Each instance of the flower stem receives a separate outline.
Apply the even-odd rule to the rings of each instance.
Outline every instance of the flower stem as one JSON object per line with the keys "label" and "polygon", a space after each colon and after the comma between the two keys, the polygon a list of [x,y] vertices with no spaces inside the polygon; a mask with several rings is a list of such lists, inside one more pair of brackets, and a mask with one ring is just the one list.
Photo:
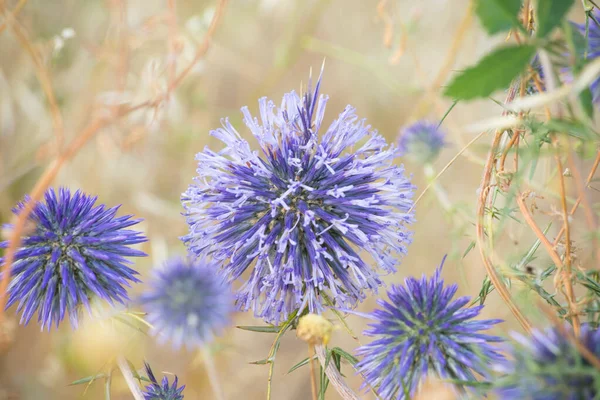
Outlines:
{"label": "flower stem", "polygon": [[317,389],[315,374],[316,373],[314,363],[314,355],[315,357],[314,345],[313,345],[309,343],[308,346],[308,352],[310,368],[310,376],[311,384],[312,396],[313,400],[318,400]]}
{"label": "flower stem", "polygon": [[202,347],[202,353],[210,385],[214,395],[214,399],[219,400],[223,400],[224,398],[223,392],[220,384],[218,375],[211,353],[207,347]]}

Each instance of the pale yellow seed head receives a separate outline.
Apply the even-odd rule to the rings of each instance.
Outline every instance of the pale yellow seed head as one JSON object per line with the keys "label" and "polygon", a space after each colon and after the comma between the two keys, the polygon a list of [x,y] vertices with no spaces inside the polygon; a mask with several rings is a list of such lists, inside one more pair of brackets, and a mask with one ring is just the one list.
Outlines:
{"label": "pale yellow seed head", "polygon": [[312,345],[321,345],[319,344],[327,345],[330,339],[333,328],[332,323],[322,316],[315,314],[307,314],[299,319],[296,333],[298,338]]}

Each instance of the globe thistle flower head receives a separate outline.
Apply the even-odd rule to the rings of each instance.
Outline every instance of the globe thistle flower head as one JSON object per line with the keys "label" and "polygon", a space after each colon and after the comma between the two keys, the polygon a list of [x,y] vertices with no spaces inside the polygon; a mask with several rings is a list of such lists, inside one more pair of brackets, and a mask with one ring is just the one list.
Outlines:
{"label": "globe thistle flower head", "polygon": [[463,381],[475,381],[475,375],[488,376],[486,364],[491,361],[498,361],[503,358],[490,343],[501,342],[501,338],[481,333],[502,321],[498,320],[474,320],[483,307],[465,307],[470,299],[463,297],[453,300],[458,285],[444,286],[440,266],[430,279],[423,276],[420,280],[412,277],[405,280],[404,286],[392,285],[388,293],[389,301],[377,300],[380,307],[367,316],[374,321],[364,333],[375,338],[373,342],[359,347],[356,354],[363,358],[357,365],[367,384],[376,390],[383,399],[399,399],[412,398],[417,388],[431,373],[442,379],[451,379]]}
{"label": "globe thistle flower head", "polygon": [[[600,394],[600,374],[595,366],[591,365],[588,360],[566,335],[573,335],[573,329],[566,325],[562,327],[550,327],[543,330],[534,330],[530,337],[515,333],[513,335],[517,342],[509,348],[510,357],[504,362],[496,364],[495,369],[506,374],[496,381],[497,393],[501,399],[520,399],[525,398],[535,400],[590,399],[597,398]],[[600,331],[592,328],[588,325],[583,325],[578,340],[594,357],[600,357]]]}
{"label": "globe thistle flower head", "polygon": [[[590,19],[587,32],[587,52],[586,57],[588,60],[592,60],[600,56],[600,26],[597,25],[596,22]],[[590,88],[592,95],[593,102],[597,104],[600,103],[600,78],[596,78],[590,85]],[[585,37],[586,33],[586,28],[585,24],[573,24],[578,28],[580,33]],[[600,10],[594,9],[593,14],[596,20],[600,21]]]}
{"label": "globe thistle flower head", "polygon": [[149,290],[140,297],[140,301],[148,314],[147,319],[149,323],[153,325],[152,332],[157,335],[160,342],[170,340],[175,348],[179,348],[184,344],[191,346],[200,346],[211,339],[215,333],[220,331],[229,325],[234,302],[234,298],[230,286],[218,272],[215,265],[204,260],[193,261],[181,258],[175,258],[168,261],[162,269],[157,269],[151,282]]}
{"label": "globe thistle flower head", "polygon": [[439,128],[438,124],[426,121],[419,121],[401,130],[398,145],[402,156],[404,156],[416,163],[423,164],[430,164],[436,159],[442,149],[445,145],[445,133]]}
{"label": "globe thistle flower head", "polygon": [[[78,190],[73,194],[64,187],[56,192],[51,188],[46,191],[43,202],[36,202],[28,219],[31,228],[22,239],[22,245],[16,252],[11,271],[12,278],[7,290],[8,294],[7,308],[19,301],[17,311],[21,313],[20,323],[27,324],[37,310],[42,329],[49,329],[54,322],[57,327],[68,312],[72,327],[77,327],[79,309],[82,304],[90,311],[90,297],[96,296],[107,301],[113,306],[115,302],[123,304],[128,300],[126,287],[130,287],[130,282],[139,282],[136,271],[126,265],[130,263],[126,257],[138,257],[146,254],[129,246],[147,241],[141,233],[127,228],[138,223],[141,219],[131,219],[132,215],[116,216],[119,207],[107,208],[103,205],[95,206],[97,198],[89,196]],[[21,202],[12,212],[18,216],[26,204]],[[7,248],[8,241],[0,243],[0,247]],[[31,201],[26,197],[25,202]]]}
{"label": "globe thistle flower head", "polygon": [[170,386],[167,376],[164,376],[161,383],[159,383],[153,373],[149,364],[144,362],[145,369],[150,383],[146,388],[143,394],[145,400],[183,400],[184,398],[182,393],[186,386],[184,385],[178,388],[178,378],[176,375],[173,382]]}
{"label": "globe thistle flower head", "polygon": [[[310,88],[301,98],[294,92],[285,94],[280,108],[265,98],[259,100],[260,120],[251,116],[247,107],[242,108],[245,124],[258,142],[261,152],[254,151],[227,119],[222,121],[223,127],[210,133],[226,145],[219,153],[208,148],[197,154],[199,176],[182,197],[190,233],[182,237],[190,252],[196,255],[209,254],[223,265],[223,272],[232,281],[243,277],[244,282],[237,294],[237,306],[243,310],[252,309],[257,317],[276,324],[294,312],[308,309],[312,314],[322,311],[322,294],[326,293],[334,305],[352,307],[365,297],[365,290],[375,290],[382,284],[376,267],[393,273],[412,238],[405,226],[413,221],[411,210],[414,187],[405,176],[403,166],[393,165],[398,153],[395,147],[386,145],[386,140],[356,115],[349,105],[327,129],[322,128],[327,97],[319,94],[320,78],[313,93]],[[364,258],[368,253],[374,260],[374,267]]]}

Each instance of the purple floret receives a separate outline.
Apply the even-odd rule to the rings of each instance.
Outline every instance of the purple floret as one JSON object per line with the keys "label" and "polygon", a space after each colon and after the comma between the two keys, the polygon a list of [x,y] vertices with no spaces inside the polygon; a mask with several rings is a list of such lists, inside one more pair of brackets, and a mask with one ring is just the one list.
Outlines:
{"label": "purple floret", "polygon": [[295,311],[322,312],[325,293],[335,306],[352,307],[365,298],[365,290],[376,290],[382,284],[379,271],[394,272],[412,239],[406,226],[413,222],[412,199],[414,188],[401,166],[395,165],[399,151],[362,120],[349,105],[325,131],[322,127],[327,97],[319,94],[320,79],[313,93],[310,89],[301,99],[295,92],[286,94],[279,108],[265,97],[259,100],[260,119],[254,118],[246,107],[242,108],[245,123],[259,145],[260,152],[254,151],[227,119],[222,121],[223,127],[210,133],[226,144],[218,153],[208,148],[197,154],[198,176],[182,197],[190,233],[182,237],[191,254],[198,256],[209,255],[222,264],[222,271],[231,281],[241,279],[243,284],[237,293],[237,304],[241,310],[253,310],[256,316],[274,324],[282,321]]}
{"label": "purple floret", "polygon": [[457,285],[444,286],[444,282],[441,278],[442,263],[431,278],[422,277],[418,280],[412,277],[405,279],[404,286],[392,285],[388,293],[389,301],[378,300],[379,308],[366,316],[374,321],[363,334],[376,338],[372,342],[357,349],[357,355],[363,359],[356,365],[368,385],[376,390],[383,399],[401,399],[412,398],[418,386],[431,374],[443,379],[466,381],[476,381],[475,374],[485,377],[489,376],[487,363],[503,360],[492,342],[502,342],[501,338],[480,333],[491,328],[502,320],[475,320],[483,306],[465,307],[470,301],[469,296],[452,300],[457,290]]}
{"label": "purple floret", "polygon": [[[128,246],[147,241],[143,234],[126,228],[139,223],[141,219],[131,219],[131,215],[115,217],[119,206],[107,209],[104,205],[94,206],[97,199],[78,191],[72,195],[68,189],[62,187],[57,193],[51,188],[45,192],[45,203],[37,201],[29,218],[33,230],[23,237],[22,244],[15,254],[15,261],[11,270],[12,278],[8,288],[7,308],[19,301],[17,312],[22,312],[20,323],[27,324],[37,310],[42,329],[49,329],[54,322],[57,327],[67,312],[73,327],[77,327],[79,310],[81,303],[90,311],[89,299],[95,295],[107,301],[113,306],[115,302],[123,304],[128,300],[126,287],[130,287],[130,282],[139,282],[136,271],[126,265],[132,263],[125,257],[139,257],[147,254]],[[16,216],[24,209],[24,203],[20,203],[13,211]],[[9,242],[5,241],[0,246],[6,248]]]}

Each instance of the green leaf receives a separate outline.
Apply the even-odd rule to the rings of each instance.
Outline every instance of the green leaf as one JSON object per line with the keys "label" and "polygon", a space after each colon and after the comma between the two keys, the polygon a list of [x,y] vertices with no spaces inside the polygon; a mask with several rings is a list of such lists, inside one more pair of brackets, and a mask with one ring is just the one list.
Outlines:
{"label": "green leaf", "polygon": [[469,245],[463,254],[462,258],[464,259],[474,247],[475,247],[476,243],[475,241],[471,241]]}
{"label": "green leaf", "polygon": [[585,88],[579,95],[579,101],[581,106],[587,117],[593,120],[594,116],[594,112],[595,108],[593,102],[593,98],[591,90],[589,88]]}
{"label": "green leaf", "polygon": [[342,349],[338,347],[334,347],[331,351],[333,351],[331,352],[340,356],[349,362],[350,364],[355,365],[359,360],[351,354]]}
{"label": "green leaf", "polygon": [[307,357],[292,367],[288,370],[287,374],[289,374],[299,368],[309,363],[309,358]]}
{"label": "green leaf", "polygon": [[510,30],[511,28],[520,26],[517,16],[521,7],[522,0],[477,0],[475,6],[475,11],[481,23],[489,34],[493,34],[504,31]]}
{"label": "green leaf", "polygon": [[489,96],[496,90],[508,87],[513,79],[522,71],[532,58],[536,51],[536,47],[531,45],[501,47],[481,59],[478,64],[465,70],[453,79],[451,83],[447,86],[444,92],[446,96],[461,100],[467,100]]}
{"label": "green leaf", "polygon": [[282,327],[270,325],[268,326],[236,326],[238,329],[255,332],[264,333],[278,333]]}
{"label": "green leaf", "polygon": [[543,0],[537,2],[537,16],[536,21],[537,23],[536,36],[542,38],[549,34],[554,28],[560,24],[570,8],[573,6],[574,0]]}
{"label": "green leaf", "polygon": [[106,374],[102,373],[101,374],[90,376],[74,381],[71,384],[70,382],[70,386],[78,385],[91,382],[102,378],[106,377]]}

